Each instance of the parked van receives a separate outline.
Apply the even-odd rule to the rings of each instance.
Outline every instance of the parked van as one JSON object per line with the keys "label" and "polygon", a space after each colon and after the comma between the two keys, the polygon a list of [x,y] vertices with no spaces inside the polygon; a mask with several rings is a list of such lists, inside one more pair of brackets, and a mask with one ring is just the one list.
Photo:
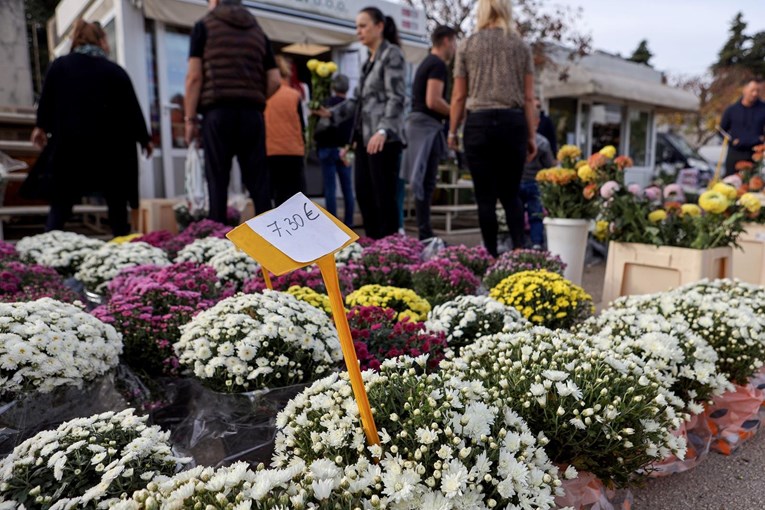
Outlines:
{"label": "parked van", "polygon": [[671,132],[657,132],[655,171],[655,177],[659,178],[665,182],[675,182],[681,185],[686,193],[697,193],[706,187],[714,175],[714,167],[686,142],[683,137]]}

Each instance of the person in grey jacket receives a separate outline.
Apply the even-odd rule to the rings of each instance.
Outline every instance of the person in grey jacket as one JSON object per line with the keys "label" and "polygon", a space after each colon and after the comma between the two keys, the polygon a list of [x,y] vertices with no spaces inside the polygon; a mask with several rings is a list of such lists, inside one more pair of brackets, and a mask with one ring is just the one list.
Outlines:
{"label": "person in grey jacket", "polygon": [[362,216],[366,235],[375,240],[398,232],[398,214],[396,200],[396,189],[400,157],[404,142],[405,62],[400,45],[397,28],[392,18],[384,16],[377,7],[368,7],[361,10],[356,18],[356,30],[359,41],[369,49],[369,57],[363,66],[360,81],[352,97],[330,110],[323,108],[312,112],[317,115],[329,119],[333,126],[349,118],[355,119],[350,142],[354,147],[354,171],[356,196]]}

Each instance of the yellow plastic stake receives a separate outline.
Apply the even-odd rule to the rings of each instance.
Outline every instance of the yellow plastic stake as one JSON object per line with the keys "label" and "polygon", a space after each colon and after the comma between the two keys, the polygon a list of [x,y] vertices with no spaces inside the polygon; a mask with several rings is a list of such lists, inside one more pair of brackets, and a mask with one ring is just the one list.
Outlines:
{"label": "yellow plastic stake", "polygon": [[723,139],[723,143],[721,151],[716,168],[713,179],[710,183],[710,188],[720,180],[721,171],[723,162],[726,158],[728,146],[729,139],[726,135]]}
{"label": "yellow plastic stake", "polygon": [[273,290],[273,286],[270,277],[269,272],[265,267],[261,266],[261,268],[264,279],[266,286],[269,290]]}
{"label": "yellow plastic stake", "polygon": [[359,410],[363,428],[369,445],[379,445],[380,441],[362,378],[349,326],[339,285],[339,280],[333,252],[318,259],[317,264],[321,272],[329,297],[333,316],[350,379],[352,388]]}

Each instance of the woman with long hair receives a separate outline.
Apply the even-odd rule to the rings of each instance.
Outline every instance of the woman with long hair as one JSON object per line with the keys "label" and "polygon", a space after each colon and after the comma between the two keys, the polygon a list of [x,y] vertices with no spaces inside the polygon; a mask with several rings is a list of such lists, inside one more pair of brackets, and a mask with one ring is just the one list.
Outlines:
{"label": "woman with long hair", "polygon": [[467,113],[463,134],[465,156],[473,180],[482,236],[485,247],[492,255],[497,256],[498,224],[496,214],[496,203],[498,198],[505,210],[514,249],[523,247],[524,232],[523,211],[518,195],[525,162],[536,154],[535,133],[530,128],[534,118],[534,67],[530,48],[520,37],[512,20],[510,0],[478,0],[477,13],[477,31],[460,44],[456,57],[448,139],[450,147],[457,149],[457,130]]}
{"label": "woman with long hair", "polygon": [[356,196],[362,216],[366,235],[376,239],[396,233],[398,229],[398,212],[396,198],[399,162],[404,140],[405,62],[394,20],[385,15],[376,7],[366,7],[359,12],[356,18],[356,30],[359,41],[366,46],[370,56],[363,66],[360,81],[353,96],[330,110],[323,108],[312,113],[331,119],[331,124],[336,125],[348,118],[354,119],[351,141],[354,146],[354,169]]}
{"label": "woman with long hair", "polygon": [[109,47],[105,31],[99,24],[78,20],[73,31],[71,53],[55,60],[48,69],[38,106],[36,126],[32,134],[32,142],[43,150],[21,189],[22,197],[48,199],[51,205],[45,231],[61,229],[72,214],[72,208],[85,194],[101,193],[108,207],[108,221],[114,236],[129,234],[128,207],[138,209],[139,185],[137,143],[142,147],[147,157],[151,155],[152,146],[144,117],[130,79],[125,70],[107,58]]}

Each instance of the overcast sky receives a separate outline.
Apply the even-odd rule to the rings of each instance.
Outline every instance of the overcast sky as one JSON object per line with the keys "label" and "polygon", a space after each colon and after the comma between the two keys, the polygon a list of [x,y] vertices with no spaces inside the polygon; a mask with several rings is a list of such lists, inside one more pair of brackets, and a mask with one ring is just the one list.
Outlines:
{"label": "overcast sky", "polygon": [[659,70],[675,74],[700,74],[716,60],[719,51],[727,39],[731,21],[739,10],[743,13],[748,35],[765,30],[765,0],[550,0],[550,4],[556,4],[583,8],[580,31],[592,35],[593,48],[629,57],[642,39],[647,39],[649,49],[654,55],[651,63]]}

